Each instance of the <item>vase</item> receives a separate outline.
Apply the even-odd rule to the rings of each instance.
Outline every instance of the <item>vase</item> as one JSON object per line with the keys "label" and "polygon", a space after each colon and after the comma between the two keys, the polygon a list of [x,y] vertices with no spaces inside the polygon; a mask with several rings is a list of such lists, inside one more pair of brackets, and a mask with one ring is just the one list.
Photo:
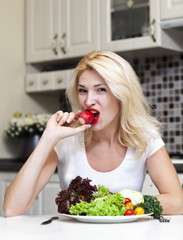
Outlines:
{"label": "vase", "polygon": [[22,137],[20,141],[20,145],[19,158],[21,160],[26,161],[33,151],[37,145],[39,141],[40,137],[39,135],[32,135],[34,136],[30,136]]}

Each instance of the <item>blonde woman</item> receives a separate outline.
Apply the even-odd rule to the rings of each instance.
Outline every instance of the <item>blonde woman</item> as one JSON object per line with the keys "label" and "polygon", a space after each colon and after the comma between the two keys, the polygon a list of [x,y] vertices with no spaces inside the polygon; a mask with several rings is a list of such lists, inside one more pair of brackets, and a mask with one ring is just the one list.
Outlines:
{"label": "blonde woman", "polygon": [[[7,190],[4,203],[5,216],[13,216],[23,214],[30,208],[36,197],[48,182],[57,167],[60,180],[60,185],[62,189],[67,188],[71,180],[79,175],[83,178],[87,177],[92,180],[92,184],[102,184],[109,188],[111,192],[120,191],[125,188],[141,191],[147,169],[151,178],[159,191],[158,199],[163,207],[163,214],[183,214],[183,193],[174,167],[167,153],[164,142],[162,140],[159,133],[160,123],[150,115],[149,106],[143,94],[138,78],[129,63],[115,53],[107,51],[97,51],[89,54],[82,59],[77,66],[72,80],[67,92],[73,111],[69,113],[60,111],[52,115],[42,136],[38,145]],[[80,112],[86,109],[94,109],[99,115],[98,121],[93,125],[86,124],[81,126],[75,127]]]}

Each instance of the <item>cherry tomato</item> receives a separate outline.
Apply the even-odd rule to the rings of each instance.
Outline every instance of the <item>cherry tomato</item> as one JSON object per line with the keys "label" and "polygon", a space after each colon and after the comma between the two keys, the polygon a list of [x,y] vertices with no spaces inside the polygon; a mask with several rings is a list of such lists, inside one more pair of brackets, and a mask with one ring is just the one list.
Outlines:
{"label": "cherry tomato", "polygon": [[141,207],[137,207],[137,209],[136,207],[134,211],[135,215],[140,215],[144,214],[144,209]]}
{"label": "cherry tomato", "polygon": [[126,198],[125,198],[125,204],[132,201],[130,200],[132,199]]}
{"label": "cherry tomato", "polygon": [[84,201],[85,200],[85,196],[83,195],[79,195],[79,199]]}
{"label": "cherry tomato", "polygon": [[126,210],[124,215],[127,216],[134,215],[134,213],[133,209],[128,209]]}
{"label": "cherry tomato", "polygon": [[127,202],[125,205],[125,207],[128,207],[133,209],[134,208],[134,204],[131,202]]}

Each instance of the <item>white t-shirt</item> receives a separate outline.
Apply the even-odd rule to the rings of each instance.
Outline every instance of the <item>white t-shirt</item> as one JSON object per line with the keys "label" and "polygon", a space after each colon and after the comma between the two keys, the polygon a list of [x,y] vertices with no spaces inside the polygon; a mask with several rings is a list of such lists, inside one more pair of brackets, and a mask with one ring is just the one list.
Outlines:
{"label": "white t-shirt", "polygon": [[80,175],[83,178],[88,178],[92,180],[91,184],[103,185],[109,188],[112,193],[116,192],[126,188],[138,191],[141,191],[146,172],[146,160],[154,153],[161,148],[164,144],[163,140],[159,137],[150,141],[149,142],[146,152],[139,158],[137,159],[138,154],[132,147],[128,147],[125,157],[121,164],[115,169],[111,171],[107,172],[100,172],[95,170],[89,165],[86,154],[85,150],[84,137],[84,133],[78,135],[72,136],[60,141],[54,148],[58,156],[59,161],[58,164],[58,173],[60,181],[60,186],[62,190],[67,188],[72,179]]}

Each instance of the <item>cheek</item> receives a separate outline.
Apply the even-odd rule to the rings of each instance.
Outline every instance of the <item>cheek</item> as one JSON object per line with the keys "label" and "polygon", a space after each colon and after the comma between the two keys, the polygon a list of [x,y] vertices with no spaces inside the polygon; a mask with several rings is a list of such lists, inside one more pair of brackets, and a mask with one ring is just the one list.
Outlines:
{"label": "cheek", "polygon": [[112,114],[114,118],[115,117],[120,114],[121,110],[120,107],[120,103],[115,101],[114,100],[112,104],[111,102],[110,112],[111,110],[111,116]]}
{"label": "cheek", "polygon": [[78,96],[78,101],[81,107],[84,103],[84,97],[79,95]]}
{"label": "cheek", "polygon": [[120,103],[117,98],[116,98],[113,96],[111,96],[111,97],[108,102],[108,103],[110,107],[113,111],[118,111],[119,113],[120,109]]}

